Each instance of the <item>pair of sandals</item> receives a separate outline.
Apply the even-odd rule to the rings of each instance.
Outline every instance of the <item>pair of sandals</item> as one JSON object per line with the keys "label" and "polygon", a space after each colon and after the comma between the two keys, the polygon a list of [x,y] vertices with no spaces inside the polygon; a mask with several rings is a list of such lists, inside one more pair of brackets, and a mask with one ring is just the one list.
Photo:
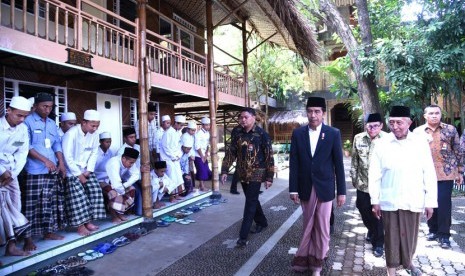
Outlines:
{"label": "pair of sandals", "polygon": [[67,268],[71,268],[80,266],[84,266],[87,262],[88,261],[79,256],[71,256],[66,259],[60,260],[56,262],[58,263],[56,264],[65,266]]}
{"label": "pair of sandals", "polygon": [[106,242],[105,243],[101,243],[96,246],[93,250],[97,252],[101,253],[104,255],[110,254],[114,252],[118,248],[114,244]]}
{"label": "pair of sandals", "polygon": [[134,228],[130,230],[130,231],[123,235],[126,238],[130,240],[128,241],[134,241],[138,239],[142,236],[144,236],[148,234],[148,230],[144,227],[137,227],[139,228]]}
{"label": "pair of sandals", "polygon": [[84,252],[78,253],[78,257],[79,257],[87,262],[90,261],[92,261],[103,257],[104,255],[103,253],[96,251],[92,249],[90,249]]}
{"label": "pair of sandals", "polygon": [[176,220],[176,222],[182,224],[182,225],[186,225],[191,223],[195,223],[196,221],[192,219],[186,218],[184,219],[180,219]]}
{"label": "pair of sandals", "polygon": [[111,242],[114,246],[121,247],[127,245],[131,242],[127,237],[123,236],[116,238]]}
{"label": "pair of sandals", "polygon": [[167,215],[161,218],[161,220],[165,222],[170,223],[175,222],[177,218],[169,215]]}

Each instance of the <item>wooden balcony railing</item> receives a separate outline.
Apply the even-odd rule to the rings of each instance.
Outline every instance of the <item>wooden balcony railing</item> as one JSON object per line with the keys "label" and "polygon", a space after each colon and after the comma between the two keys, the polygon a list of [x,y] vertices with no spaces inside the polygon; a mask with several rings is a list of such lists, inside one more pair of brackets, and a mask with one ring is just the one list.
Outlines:
{"label": "wooden balcony railing", "polygon": [[[7,27],[80,51],[132,66],[137,67],[139,55],[137,45],[138,22],[132,22],[88,0],[76,0],[76,7],[56,0],[2,0],[0,4],[0,25]],[[154,32],[147,30],[146,49],[148,66],[150,71],[182,81],[206,87],[207,62],[206,56],[195,52],[181,45]],[[231,71],[221,71],[215,70],[215,86],[220,92],[244,98],[244,84],[241,76]]]}

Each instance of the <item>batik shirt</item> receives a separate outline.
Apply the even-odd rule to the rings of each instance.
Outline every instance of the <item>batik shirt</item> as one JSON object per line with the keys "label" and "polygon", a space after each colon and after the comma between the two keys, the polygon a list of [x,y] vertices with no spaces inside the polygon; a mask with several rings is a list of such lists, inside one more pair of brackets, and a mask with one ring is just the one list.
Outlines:
{"label": "batik shirt", "polygon": [[226,174],[235,160],[236,162],[236,169],[239,174],[239,178],[241,182],[263,182],[267,181],[272,182],[274,173],[274,161],[272,147],[272,142],[269,135],[261,128],[255,125],[249,132],[245,132],[244,128],[240,126],[234,128],[231,133],[231,145],[226,151],[225,157],[224,157],[221,169],[222,174]]}
{"label": "batik shirt", "polygon": [[[350,174],[352,179],[352,183],[355,188],[363,192],[368,193],[368,178],[369,158],[369,154],[372,147],[372,140],[369,136],[366,131],[358,134],[354,137],[352,152],[351,169]],[[381,131],[376,138],[377,139],[384,136],[387,132]]]}
{"label": "batik shirt", "polygon": [[455,127],[451,125],[443,123],[440,123],[438,127],[434,131],[425,124],[416,128],[413,133],[423,135],[429,143],[438,181],[453,180],[457,177],[457,170],[463,171],[463,163],[465,140],[462,136],[462,143]]}

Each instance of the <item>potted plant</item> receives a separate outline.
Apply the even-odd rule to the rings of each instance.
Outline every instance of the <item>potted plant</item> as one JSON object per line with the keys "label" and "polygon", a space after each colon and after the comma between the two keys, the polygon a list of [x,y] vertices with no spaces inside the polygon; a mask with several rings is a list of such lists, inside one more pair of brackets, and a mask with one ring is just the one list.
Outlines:
{"label": "potted plant", "polygon": [[347,158],[348,157],[351,155],[352,145],[351,141],[348,139],[345,142],[344,140],[343,146],[344,154]]}

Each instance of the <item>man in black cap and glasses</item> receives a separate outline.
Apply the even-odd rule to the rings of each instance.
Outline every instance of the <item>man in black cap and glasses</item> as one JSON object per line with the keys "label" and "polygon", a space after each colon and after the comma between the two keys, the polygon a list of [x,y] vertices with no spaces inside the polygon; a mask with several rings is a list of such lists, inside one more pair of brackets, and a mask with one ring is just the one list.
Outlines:
{"label": "man in black cap and glasses", "polygon": [[353,185],[357,190],[356,206],[360,213],[363,222],[368,231],[366,238],[367,241],[372,243],[373,249],[373,254],[377,257],[381,257],[383,254],[384,240],[384,233],[382,221],[373,216],[370,198],[368,191],[368,180],[369,154],[373,144],[372,141],[379,138],[384,137],[387,133],[382,131],[383,125],[383,121],[381,116],[378,112],[366,115],[365,126],[366,131],[358,134],[354,137],[351,162],[351,172],[350,170]]}
{"label": "man in black cap and glasses", "polygon": [[385,232],[385,253],[388,276],[396,276],[396,268],[401,265],[410,271],[410,274],[415,276],[422,275],[421,271],[413,265],[412,260],[416,247],[421,213],[425,213],[427,219],[430,219],[433,213],[433,208],[437,208],[437,179],[433,161],[428,143],[424,137],[410,132],[409,128],[412,122],[410,118],[410,108],[403,106],[393,106],[389,115],[389,127],[392,132],[373,142],[374,146],[370,159],[368,185],[373,214],[380,220],[382,216]]}

